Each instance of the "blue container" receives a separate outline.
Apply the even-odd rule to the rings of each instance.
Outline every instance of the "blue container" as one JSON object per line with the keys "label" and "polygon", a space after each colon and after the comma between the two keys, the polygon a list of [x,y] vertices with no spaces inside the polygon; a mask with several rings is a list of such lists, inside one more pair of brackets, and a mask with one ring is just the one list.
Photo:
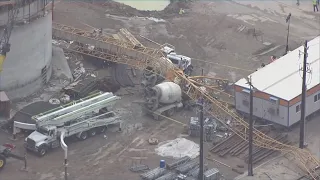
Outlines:
{"label": "blue container", "polygon": [[160,168],[165,168],[166,165],[165,160],[160,160]]}

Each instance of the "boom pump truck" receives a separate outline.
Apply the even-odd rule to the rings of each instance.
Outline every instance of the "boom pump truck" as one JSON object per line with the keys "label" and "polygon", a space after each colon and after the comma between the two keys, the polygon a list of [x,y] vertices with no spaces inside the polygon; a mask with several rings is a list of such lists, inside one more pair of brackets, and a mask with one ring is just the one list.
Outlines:
{"label": "boom pump truck", "polygon": [[35,122],[34,126],[24,123],[14,122],[14,135],[17,128],[24,129],[32,129],[36,130],[30,134],[25,140],[24,146],[27,150],[35,152],[40,156],[44,156],[49,150],[60,146],[60,136],[63,132],[66,137],[74,136],[80,140],[84,140],[91,136],[94,136],[99,133],[103,133],[109,125],[117,124],[121,127],[121,119],[112,110],[114,104],[121,98],[108,92],[106,93],[101,93],[70,103],[69,104],[52,110],[32,117]]}

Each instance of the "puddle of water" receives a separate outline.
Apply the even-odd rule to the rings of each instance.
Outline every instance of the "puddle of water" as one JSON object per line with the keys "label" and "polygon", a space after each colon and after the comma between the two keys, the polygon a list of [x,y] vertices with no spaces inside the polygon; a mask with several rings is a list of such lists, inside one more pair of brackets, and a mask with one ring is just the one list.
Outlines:
{"label": "puddle of water", "polygon": [[166,6],[170,4],[170,1],[168,0],[114,0],[117,2],[125,4],[130,6],[139,10],[150,11],[159,11],[163,10]]}

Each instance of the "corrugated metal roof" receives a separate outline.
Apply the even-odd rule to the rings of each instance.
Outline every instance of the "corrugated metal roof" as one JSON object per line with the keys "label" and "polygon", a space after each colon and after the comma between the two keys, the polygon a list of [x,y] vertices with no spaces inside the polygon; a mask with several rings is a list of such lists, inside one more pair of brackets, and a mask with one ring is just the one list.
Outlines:
{"label": "corrugated metal roof", "polygon": [[[303,46],[300,47],[291,52],[275,61],[269,64],[263,68],[251,74],[252,79],[252,83],[258,90],[288,101],[296,97],[301,94],[302,82],[302,71],[298,70],[302,68],[303,58]],[[307,89],[311,89],[320,83],[320,62],[320,35],[314,39],[308,42],[308,57],[307,61],[312,72],[307,74]],[[247,82],[244,77],[234,84],[242,87],[249,88],[249,86],[245,83]]]}

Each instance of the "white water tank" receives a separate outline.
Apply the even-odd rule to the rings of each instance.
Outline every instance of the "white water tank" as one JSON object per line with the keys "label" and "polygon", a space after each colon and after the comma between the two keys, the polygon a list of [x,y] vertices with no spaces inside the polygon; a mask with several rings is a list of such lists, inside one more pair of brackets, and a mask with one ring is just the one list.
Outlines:
{"label": "white water tank", "polygon": [[164,82],[154,86],[154,88],[153,89],[158,93],[159,97],[158,96],[160,104],[161,103],[168,104],[176,102],[180,102],[182,97],[182,92],[180,87],[178,84],[171,82]]}

